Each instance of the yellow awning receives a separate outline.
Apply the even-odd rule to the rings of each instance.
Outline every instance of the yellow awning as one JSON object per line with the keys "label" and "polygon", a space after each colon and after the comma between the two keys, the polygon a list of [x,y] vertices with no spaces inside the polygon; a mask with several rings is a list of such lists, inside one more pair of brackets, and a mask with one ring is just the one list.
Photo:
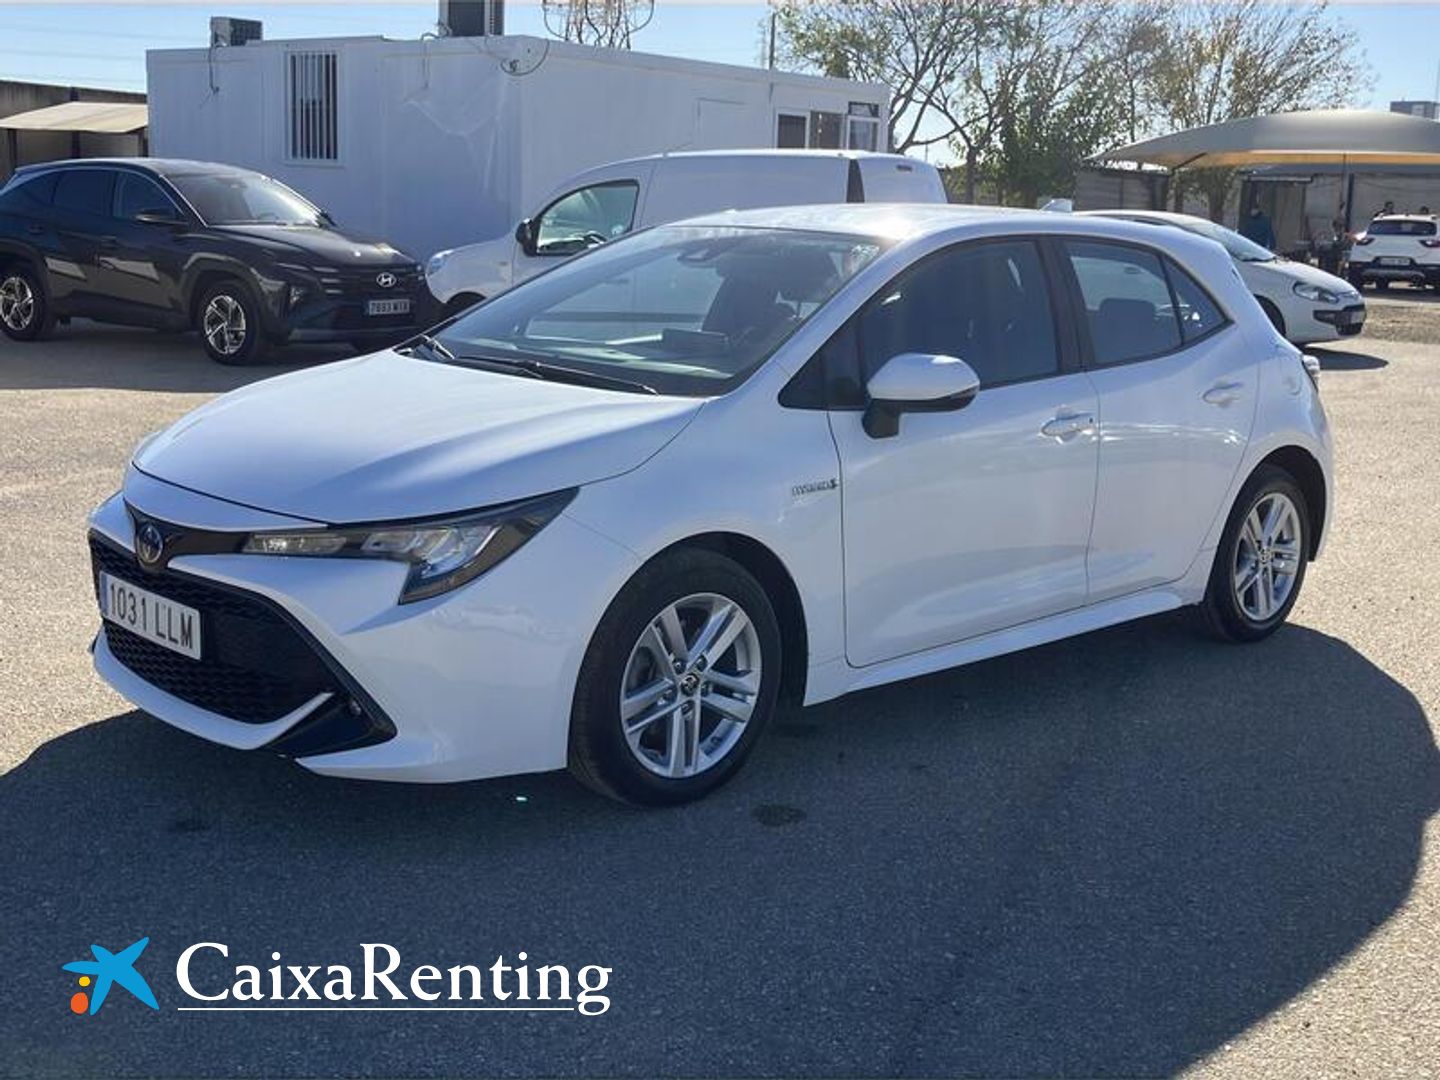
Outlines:
{"label": "yellow awning", "polygon": [[143,103],[77,102],[64,103],[0,118],[0,129],[117,134],[131,133],[144,129],[148,123],[148,106]]}

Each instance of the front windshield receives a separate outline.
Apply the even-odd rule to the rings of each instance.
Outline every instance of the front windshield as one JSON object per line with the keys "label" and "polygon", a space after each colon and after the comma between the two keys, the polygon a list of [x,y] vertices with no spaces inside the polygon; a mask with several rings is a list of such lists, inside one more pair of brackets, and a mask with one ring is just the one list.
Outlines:
{"label": "front windshield", "polygon": [[321,211],[280,183],[256,174],[226,173],[167,175],[170,181],[185,197],[204,222],[210,225],[270,224],[296,226],[315,226],[322,223]]}
{"label": "front windshield", "polygon": [[1234,259],[1244,262],[1264,262],[1275,261],[1278,257],[1272,251],[1234,231],[1213,222],[1197,219],[1183,223],[1182,228],[1220,243]]}
{"label": "front windshield", "polygon": [[474,309],[437,332],[438,339],[460,363],[468,358],[504,362],[541,361],[646,386],[666,394],[713,396],[739,384],[882,248],[875,239],[798,231],[724,227],[671,226],[653,229],[600,247]]}

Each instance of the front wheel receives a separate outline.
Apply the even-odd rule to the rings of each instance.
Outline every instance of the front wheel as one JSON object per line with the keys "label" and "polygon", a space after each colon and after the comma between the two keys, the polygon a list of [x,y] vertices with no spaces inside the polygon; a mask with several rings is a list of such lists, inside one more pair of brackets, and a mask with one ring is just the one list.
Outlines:
{"label": "front wheel", "polygon": [[24,264],[9,267],[0,272],[0,329],[11,339],[21,341],[35,341],[47,335],[54,323],[42,286],[34,272]]}
{"label": "front wheel", "polygon": [[610,797],[644,806],[677,804],[701,798],[731,778],[760,739],[773,714],[780,679],[781,647],[778,623],[769,598],[754,577],[734,561],[711,551],[691,550],[664,556],[642,569],[613,602],[597,627],[581,670],[571,717],[570,770],[585,784]]}
{"label": "front wheel", "polygon": [[1257,641],[1273,633],[1285,620],[1297,599],[1307,570],[1309,546],[1309,517],[1305,496],[1288,472],[1271,466],[1261,466],[1245,485],[1228,519],[1216,556],[1201,612],[1208,629],[1221,639],[1239,642]]}
{"label": "front wheel", "polygon": [[257,363],[263,358],[268,346],[260,320],[258,307],[249,290],[236,280],[230,279],[211,285],[202,296],[198,308],[198,329],[204,349],[211,359],[224,365],[245,365]]}

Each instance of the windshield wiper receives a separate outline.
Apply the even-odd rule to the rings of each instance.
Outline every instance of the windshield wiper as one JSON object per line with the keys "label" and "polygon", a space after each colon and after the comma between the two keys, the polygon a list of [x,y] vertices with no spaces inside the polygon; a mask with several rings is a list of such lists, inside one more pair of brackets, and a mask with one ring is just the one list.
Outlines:
{"label": "windshield wiper", "polygon": [[456,359],[453,353],[435,337],[423,332],[402,343],[396,348],[412,350],[423,347],[442,361],[452,362]]}
{"label": "windshield wiper", "polygon": [[534,378],[658,395],[658,390],[647,384],[622,377],[575,368],[528,356],[502,357],[466,354],[453,357],[453,362],[515,372],[522,372]]}

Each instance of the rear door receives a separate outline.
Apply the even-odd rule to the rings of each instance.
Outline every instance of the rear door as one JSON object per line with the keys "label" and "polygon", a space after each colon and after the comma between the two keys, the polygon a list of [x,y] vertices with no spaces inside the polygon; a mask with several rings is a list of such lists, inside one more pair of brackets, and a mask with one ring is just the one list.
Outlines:
{"label": "rear door", "polygon": [[105,280],[108,273],[99,262],[103,249],[115,247],[111,213],[115,175],[113,169],[94,167],[76,167],[63,170],[57,181],[53,197],[51,218],[55,239],[55,254],[46,258],[52,294],[70,314],[104,317],[110,315],[114,305],[106,293]]}
{"label": "rear door", "polygon": [[1177,580],[1189,569],[1229,490],[1248,444],[1257,402],[1257,356],[1253,346],[1195,278],[1157,250],[1127,243],[1079,239],[1063,241],[1090,374],[1099,396],[1099,473],[1088,563],[1091,603]]}

